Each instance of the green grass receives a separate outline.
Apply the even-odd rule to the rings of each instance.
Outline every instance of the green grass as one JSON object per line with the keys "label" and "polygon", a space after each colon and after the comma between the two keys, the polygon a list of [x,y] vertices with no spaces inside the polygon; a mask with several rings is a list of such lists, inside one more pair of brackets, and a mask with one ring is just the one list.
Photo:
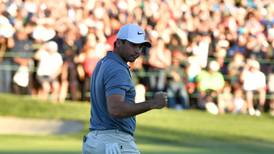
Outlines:
{"label": "green grass", "polygon": [[[163,109],[165,110],[154,110],[141,115],[137,117],[136,143],[143,154],[228,154],[232,153],[239,154],[274,154],[274,118],[266,114],[260,117],[253,117],[246,115],[228,115],[214,116],[202,111],[193,110],[185,111],[178,111]],[[12,135],[0,135],[0,154],[77,154],[81,153],[81,142],[82,136],[88,131],[89,107],[89,103],[80,103],[70,102],[63,104],[55,104],[31,99],[25,96],[7,95],[0,94],[0,116],[12,116],[37,118],[75,120],[84,122],[85,126],[85,130],[75,134],[52,136],[34,136]]]}

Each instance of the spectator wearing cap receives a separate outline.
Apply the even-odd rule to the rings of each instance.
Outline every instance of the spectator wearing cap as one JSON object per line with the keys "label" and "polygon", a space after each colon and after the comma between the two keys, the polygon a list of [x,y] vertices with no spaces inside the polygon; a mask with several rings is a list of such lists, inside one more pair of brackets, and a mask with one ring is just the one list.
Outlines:
{"label": "spectator wearing cap", "polygon": [[199,93],[199,102],[198,106],[201,108],[205,108],[207,103],[209,102],[212,103],[217,103],[216,100],[218,95],[224,87],[225,83],[223,75],[219,71],[220,67],[218,63],[214,60],[212,61],[210,61],[208,65],[208,70],[204,70],[200,73],[198,74],[197,79],[197,86]]}
{"label": "spectator wearing cap", "polygon": [[63,63],[62,57],[58,51],[58,47],[56,42],[52,41],[45,43],[43,47],[42,47],[35,53],[35,57],[39,62],[37,69],[37,77],[42,87],[41,91],[40,92],[40,97],[44,99],[49,99],[50,95],[52,100],[57,101],[59,96],[60,86],[59,78],[58,78],[60,74],[62,65]]}
{"label": "spectator wearing cap", "polygon": [[[264,107],[266,99],[266,77],[264,73],[260,71],[260,65],[258,61],[254,59],[249,59],[247,60],[247,64],[245,67],[241,76],[241,79],[243,83],[243,88],[245,91],[246,95],[247,105],[248,111],[250,115],[255,115],[259,116],[264,110]],[[258,107],[257,106],[255,111],[254,106],[256,104],[254,101],[254,96],[255,92],[258,92],[258,96],[259,100]]]}

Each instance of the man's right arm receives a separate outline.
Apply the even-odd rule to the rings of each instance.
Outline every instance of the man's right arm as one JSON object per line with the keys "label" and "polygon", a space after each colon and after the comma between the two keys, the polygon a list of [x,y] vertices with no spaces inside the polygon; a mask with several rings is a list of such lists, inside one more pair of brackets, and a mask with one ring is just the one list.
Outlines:
{"label": "man's right arm", "polygon": [[160,109],[166,106],[167,104],[167,94],[163,92],[157,92],[154,97],[153,99],[140,103],[133,103],[125,102],[124,96],[116,94],[112,95],[107,97],[107,108],[109,113],[112,117],[119,118],[125,118],[137,115],[153,109]]}

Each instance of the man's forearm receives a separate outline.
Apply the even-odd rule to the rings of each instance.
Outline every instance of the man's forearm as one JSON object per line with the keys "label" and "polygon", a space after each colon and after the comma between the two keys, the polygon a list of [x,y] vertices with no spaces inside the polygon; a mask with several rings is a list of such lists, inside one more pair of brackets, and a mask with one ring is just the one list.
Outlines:
{"label": "man's forearm", "polygon": [[120,118],[125,118],[138,115],[139,114],[143,113],[152,109],[153,109],[153,104],[149,102],[152,102],[150,101],[144,101],[146,102],[136,103],[120,102],[116,102],[116,105],[110,109],[109,108],[109,112],[113,117]]}

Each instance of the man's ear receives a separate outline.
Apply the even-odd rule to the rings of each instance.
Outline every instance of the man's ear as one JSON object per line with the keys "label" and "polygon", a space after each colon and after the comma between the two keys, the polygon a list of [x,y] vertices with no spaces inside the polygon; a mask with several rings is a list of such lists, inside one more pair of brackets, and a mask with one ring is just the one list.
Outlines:
{"label": "man's ear", "polygon": [[114,46],[115,48],[119,46],[118,44],[119,40],[117,40],[114,42]]}
{"label": "man's ear", "polygon": [[117,39],[115,42],[115,46],[118,47],[119,47],[125,42],[122,40]]}

